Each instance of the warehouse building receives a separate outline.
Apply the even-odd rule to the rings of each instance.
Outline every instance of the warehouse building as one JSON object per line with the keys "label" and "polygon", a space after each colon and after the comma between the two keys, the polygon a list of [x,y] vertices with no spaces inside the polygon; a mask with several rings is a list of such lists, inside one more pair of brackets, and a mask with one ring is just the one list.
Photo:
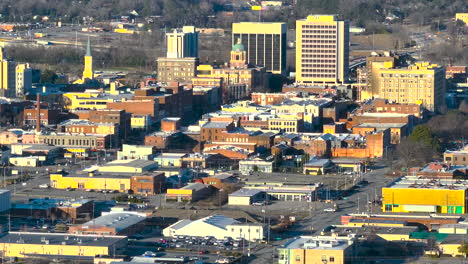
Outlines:
{"label": "warehouse building", "polygon": [[407,176],[397,180],[387,187],[382,188],[382,212],[396,212],[411,213],[415,212],[461,214],[466,213],[466,193],[468,186],[468,181],[447,179],[440,180],[419,178],[415,176]]}
{"label": "warehouse building", "polygon": [[119,253],[126,248],[127,242],[127,237],[123,236],[101,236],[79,235],[74,235],[63,233],[41,233],[19,232],[10,232],[3,234],[0,238],[0,248],[2,248],[3,256],[7,257],[30,258],[40,257],[44,258],[56,258],[60,259],[67,258],[75,258],[91,260],[97,255],[107,255]]}
{"label": "warehouse building", "polygon": [[222,239],[229,237],[236,239],[242,238],[251,241],[262,240],[265,236],[265,232],[263,224],[253,223],[242,223],[234,219],[219,214],[213,215],[193,221],[188,219],[181,220],[163,230],[163,235],[167,237],[184,236],[190,236],[201,237],[212,236],[218,239]]}

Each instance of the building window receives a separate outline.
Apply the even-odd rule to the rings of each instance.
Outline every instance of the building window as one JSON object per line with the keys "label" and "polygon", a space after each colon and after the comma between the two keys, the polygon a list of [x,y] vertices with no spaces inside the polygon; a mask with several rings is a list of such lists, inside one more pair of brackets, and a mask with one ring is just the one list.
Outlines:
{"label": "building window", "polygon": [[335,261],[334,257],[330,257],[329,260],[330,262],[334,262]]}
{"label": "building window", "polygon": [[296,261],[300,261],[300,255],[296,255],[295,259]]}
{"label": "building window", "polygon": [[326,264],[327,260],[327,256],[326,255],[322,255],[322,262],[325,262]]}

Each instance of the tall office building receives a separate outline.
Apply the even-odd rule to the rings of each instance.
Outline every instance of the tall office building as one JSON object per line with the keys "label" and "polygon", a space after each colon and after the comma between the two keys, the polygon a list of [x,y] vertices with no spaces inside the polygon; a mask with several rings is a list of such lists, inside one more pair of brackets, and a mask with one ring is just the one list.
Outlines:
{"label": "tall office building", "polygon": [[232,45],[235,45],[240,38],[241,43],[245,48],[247,55],[247,63],[256,66],[261,66],[265,67],[267,71],[278,74],[284,73],[286,68],[286,47],[287,43],[286,34],[287,29],[285,23],[252,22],[232,23]]}
{"label": "tall office building", "polygon": [[305,19],[296,21],[296,82],[304,84],[332,84],[343,83],[348,80],[349,60],[349,22],[338,19],[336,15],[310,15]]}
{"label": "tall office building", "polygon": [[23,97],[26,92],[32,88],[32,85],[33,71],[29,64],[18,64],[16,67],[16,97],[20,98]]}
{"label": "tall office building", "polygon": [[15,97],[16,95],[16,75],[16,64],[14,61],[10,60],[7,59],[4,53],[3,48],[0,48],[0,96],[10,97]]}
{"label": "tall office building", "polygon": [[179,58],[198,57],[198,33],[194,26],[185,26],[181,29],[174,29],[174,32],[166,33],[167,43],[167,58],[172,58],[170,59]]}

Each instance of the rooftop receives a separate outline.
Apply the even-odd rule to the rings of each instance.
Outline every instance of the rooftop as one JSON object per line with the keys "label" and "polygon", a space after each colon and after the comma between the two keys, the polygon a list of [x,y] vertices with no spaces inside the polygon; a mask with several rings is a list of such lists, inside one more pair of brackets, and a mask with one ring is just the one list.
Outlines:
{"label": "rooftop", "polygon": [[231,122],[209,122],[205,123],[202,127],[203,128],[225,128],[231,124]]}
{"label": "rooftop", "polygon": [[103,226],[111,228],[115,228],[117,232],[118,232],[136,224],[146,219],[146,217],[140,214],[133,212],[111,212],[107,213],[103,213],[103,215],[87,222],[81,225],[81,227],[86,228],[97,226]]}
{"label": "rooftop", "polygon": [[228,195],[230,196],[247,197],[251,197],[256,195],[262,192],[265,190],[257,189],[241,188],[241,189],[230,194]]}
{"label": "rooftop", "polygon": [[133,160],[129,159],[131,160],[115,160],[102,165],[102,167],[121,166],[139,168],[145,168],[149,166],[156,166],[157,164],[156,162],[149,160],[145,160],[135,159]]}
{"label": "rooftop", "polygon": [[298,238],[295,238],[284,245],[283,248],[292,249],[303,249],[326,250],[343,250],[352,245],[352,240],[348,238],[343,238],[319,236],[315,237],[309,236],[302,236]]}
{"label": "rooftop", "polygon": [[208,187],[205,184],[201,183],[189,183],[189,184],[179,189],[185,189],[198,191]]}
{"label": "rooftop", "polygon": [[437,179],[439,180],[434,179],[422,178],[415,176],[407,176],[398,179],[389,185],[387,188],[402,189],[437,189],[460,190],[466,190],[468,187],[468,180],[446,179]]}
{"label": "rooftop", "polygon": [[12,206],[13,209],[40,209],[45,210],[59,207],[76,208],[80,207],[85,204],[93,201],[94,200],[86,199],[79,199],[77,200],[73,199],[69,200],[61,199],[38,198],[36,199],[30,199],[28,203],[13,203]]}

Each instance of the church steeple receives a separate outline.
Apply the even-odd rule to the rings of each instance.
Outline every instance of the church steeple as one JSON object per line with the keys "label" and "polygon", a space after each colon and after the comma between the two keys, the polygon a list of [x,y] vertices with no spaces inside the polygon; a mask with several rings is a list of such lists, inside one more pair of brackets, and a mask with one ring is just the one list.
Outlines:
{"label": "church steeple", "polygon": [[93,56],[91,54],[90,39],[89,36],[88,38],[87,45],[86,54],[85,56],[89,57]]}
{"label": "church steeple", "polygon": [[91,52],[91,46],[89,36],[88,38],[86,52],[84,59],[84,63],[83,80],[84,81],[87,79],[92,79],[94,78],[93,65],[93,60]]}

